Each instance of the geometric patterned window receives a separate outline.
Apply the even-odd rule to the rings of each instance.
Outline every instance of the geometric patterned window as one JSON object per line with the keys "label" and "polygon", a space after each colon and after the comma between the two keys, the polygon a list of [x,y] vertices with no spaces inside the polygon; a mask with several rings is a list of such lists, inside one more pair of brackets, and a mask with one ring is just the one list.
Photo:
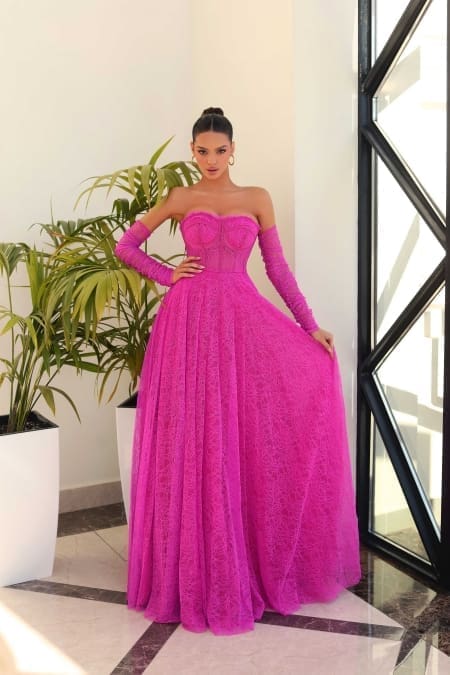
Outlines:
{"label": "geometric patterned window", "polygon": [[447,43],[448,0],[360,0],[359,43],[359,137],[358,392],[358,511],[362,540],[450,588],[450,346],[444,338],[450,334],[450,299],[446,289],[449,279],[447,219],[449,113],[447,103],[448,48]]}

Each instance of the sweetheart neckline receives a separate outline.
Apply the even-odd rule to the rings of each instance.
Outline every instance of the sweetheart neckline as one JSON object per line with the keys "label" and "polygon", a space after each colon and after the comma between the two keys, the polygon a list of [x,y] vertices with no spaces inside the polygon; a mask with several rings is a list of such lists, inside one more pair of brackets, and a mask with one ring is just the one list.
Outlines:
{"label": "sweetheart neckline", "polygon": [[180,221],[180,226],[190,217],[198,214],[203,215],[208,215],[218,219],[243,218],[245,218],[251,222],[260,230],[260,226],[258,222],[254,218],[249,215],[245,214],[218,214],[213,212],[197,209],[186,214]]}

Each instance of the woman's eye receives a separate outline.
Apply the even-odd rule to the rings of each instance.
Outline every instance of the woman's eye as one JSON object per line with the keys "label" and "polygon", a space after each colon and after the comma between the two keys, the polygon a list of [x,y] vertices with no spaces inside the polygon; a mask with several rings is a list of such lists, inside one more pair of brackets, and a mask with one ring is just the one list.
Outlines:
{"label": "woman's eye", "polygon": [[227,151],[224,149],[220,149],[219,152],[221,154],[225,153]]}
{"label": "woman's eye", "polygon": [[207,154],[206,153],[206,151],[202,150],[200,150],[197,152],[201,155]]}

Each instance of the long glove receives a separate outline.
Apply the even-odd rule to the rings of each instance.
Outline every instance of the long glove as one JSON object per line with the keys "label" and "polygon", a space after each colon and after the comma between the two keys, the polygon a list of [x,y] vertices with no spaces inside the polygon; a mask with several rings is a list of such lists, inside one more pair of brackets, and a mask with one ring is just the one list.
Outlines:
{"label": "long glove", "polygon": [[311,333],[320,328],[315,320],[311,309],[308,305],[306,299],[299,289],[297,282],[288,265],[284,256],[281,243],[276,225],[274,225],[265,230],[260,230],[258,234],[258,241],[261,251],[267,275],[270,280],[292,313],[296,321],[306,332]]}
{"label": "long glove", "polygon": [[134,268],[144,276],[161,284],[167,286],[172,286],[172,276],[174,269],[159,262],[139,248],[142,243],[150,236],[151,232],[140,220],[136,220],[125,232],[116,244],[114,251],[118,258],[129,266]]}

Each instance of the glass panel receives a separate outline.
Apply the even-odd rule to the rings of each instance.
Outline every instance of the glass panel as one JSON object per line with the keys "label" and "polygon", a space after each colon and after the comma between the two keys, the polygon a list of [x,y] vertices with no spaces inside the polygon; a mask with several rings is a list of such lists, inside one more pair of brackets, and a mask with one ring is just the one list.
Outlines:
{"label": "glass panel", "polygon": [[372,453],[372,522],[371,527],[372,531],[388,539],[428,561],[428,557],[413,519],[382,439],[375,425]]}
{"label": "glass panel", "polygon": [[[426,610],[437,594],[434,590],[426,587],[418,580],[398,569],[388,562],[375,555],[370,555],[369,559],[370,569],[370,585],[367,600],[373,606],[380,609],[390,607],[404,607],[406,598],[414,598],[414,614],[417,618]],[[403,670],[398,665],[395,670],[391,671],[391,675],[411,675],[415,673],[425,673],[427,669]],[[428,672],[427,675],[444,675],[440,673]],[[435,631],[434,636],[439,635],[439,631]]]}
{"label": "glass panel", "polygon": [[440,516],[442,477],[442,437],[443,391],[444,331],[444,312],[445,292],[443,288],[378,370],[377,374],[427,498],[437,524],[440,525]]}
{"label": "glass panel", "polygon": [[445,212],[446,149],[446,0],[434,0],[422,19],[395,66],[379,89],[375,98],[376,120],[381,129],[409,166],[442,213]]}
{"label": "glass panel", "polygon": [[375,43],[376,55],[378,56],[395,27],[408,4],[409,0],[376,0],[375,7]]}
{"label": "glass panel", "polygon": [[377,157],[376,164],[377,185],[376,242],[376,340],[379,341],[430,275],[444,256],[444,249],[415,209],[383,162]]}

